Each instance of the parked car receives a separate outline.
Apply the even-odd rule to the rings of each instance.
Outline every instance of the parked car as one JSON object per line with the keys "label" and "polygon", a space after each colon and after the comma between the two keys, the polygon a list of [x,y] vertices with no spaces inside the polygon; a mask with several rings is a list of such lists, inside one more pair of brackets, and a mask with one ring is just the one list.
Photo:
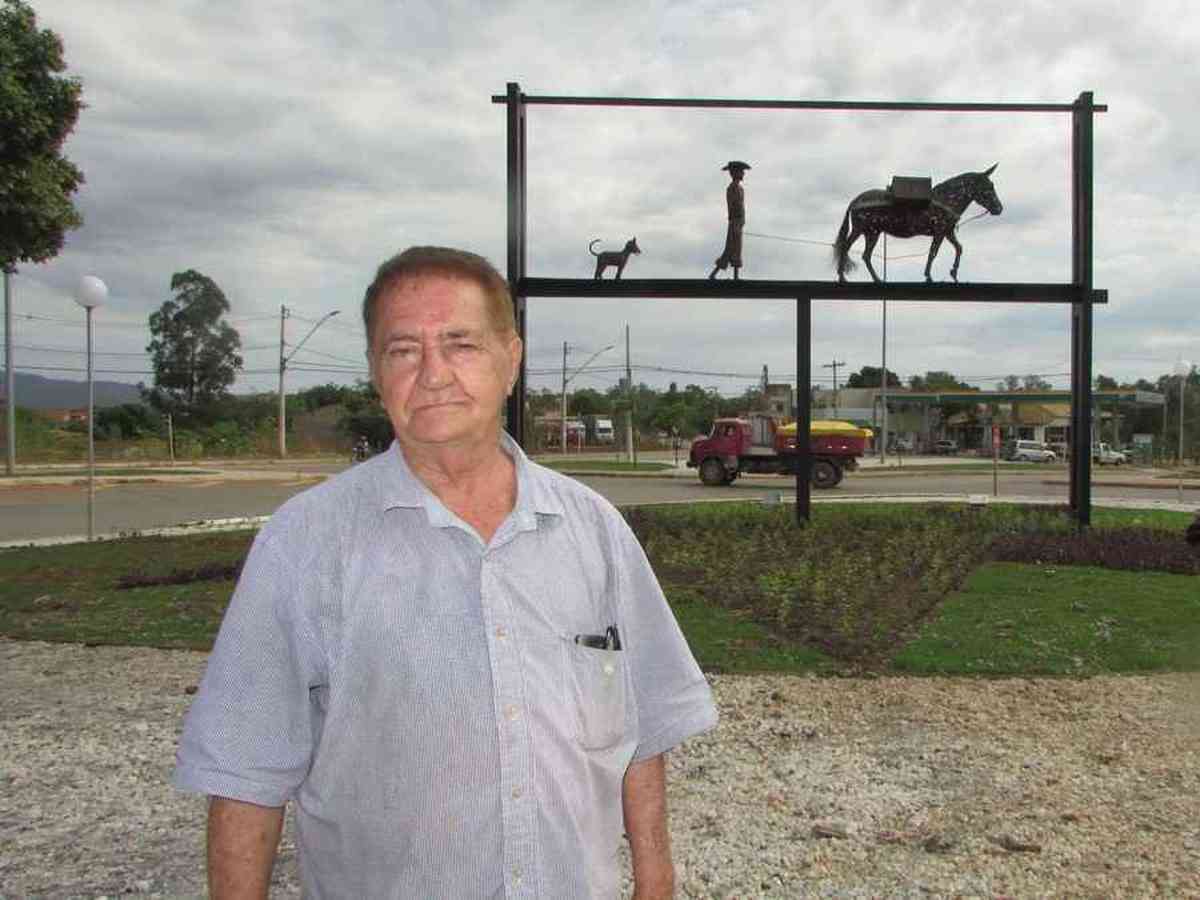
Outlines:
{"label": "parked car", "polygon": [[904,437],[894,439],[894,440],[889,448],[894,452],[912,452],[914,448],[912,440]]}
{"label": "parked car", "polygon": [[949,439],[941,439],[934,442],[933,447],[933,453],[936,455],[952,455],[957,454],[959,448],[956,441]]}
{"label": "parked car", "polygon": [[1004,456],[1007,460],[1030,462],[1055,462],[1058,456],[1041,442],[1029,440],[1018,440],[1009,442]]}
{"label": "parked car", "polygon": [[1124,452],[1116,450],[1106,443],[1101,442],[1092,446],[1092,457],[1094,462],[1099,465],[1112,464],[1110,465],[1118,466],[1129,463],[1128,457]]}

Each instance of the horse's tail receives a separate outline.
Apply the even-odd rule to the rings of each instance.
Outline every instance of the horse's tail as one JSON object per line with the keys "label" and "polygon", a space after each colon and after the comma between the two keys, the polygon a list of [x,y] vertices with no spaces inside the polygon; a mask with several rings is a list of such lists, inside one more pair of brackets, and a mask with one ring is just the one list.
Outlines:
{"label": "horse's tail", "polygon": [[841,278],[847,273],[852,271],[856,268],[856,264],[849,256],[849,247],[847,241],[850,228],[850,215],[853,205],[853,201],[848,206],[841,226],[833,244],[833,254],[837,275]]}
{"label": "horse's tail", "polygon": [[598,257],[600,255],[593,250],[595,244],[600,242],[602,239],[594,239],[588,244],[589,252],[594,256]]}

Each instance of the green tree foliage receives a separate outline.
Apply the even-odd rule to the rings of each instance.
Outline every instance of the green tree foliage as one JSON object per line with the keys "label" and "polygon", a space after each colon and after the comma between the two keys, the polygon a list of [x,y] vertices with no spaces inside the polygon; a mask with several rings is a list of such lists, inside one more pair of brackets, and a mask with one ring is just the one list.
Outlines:
{"label": "green tree foliage", "polygon": [[[881,386],[882,367],[864,366],[859,371],[849,375],[846,386],[850,388],[877,388]],[[898,376],[892,371],[888,369],[887,376],[887,387],[901,387],[901,382]]]}
{"label": "green tree foliage", "polygon": [[363,398],[361,386],[350,386],[328,383],[300,391],[295,395],[304,410],[311,412],[324,407],[338,405],[357,408]]}
{"label": "green tree foliage", "polygon": [[610,398],[596,389],[588,387],[577,390],[568,398],[568,415],[573,416],[596,415],[606,415],[612,412],[612,404]]}
{"label": "green tree foliage", "polygon": [[84,180],[82,172],[61,154],[62,145],[75,126],[81,106],[82,83],[76,78],[58,75],[65,70],[62,41],[49,29],[38,30],[34,10],[19,0],[0,0],[0,271],[14,271],[17,261],[40,262],[54,257],[62,248],[64,233],[82,222],[70,198]]}
{"label": "green tree foliage", "polygon": [[909,377],[909,386],[912,390],[929,392],[948,391],[975,390],[971,385],[958,379],[955,375],[946,371],[937,370],[928,371],[923,375],[914,375]]}
{"label": "green tree foliage", "polygon": [[129,403],[96,410],[96,420],[95,425],[98,435],[106,439],[135,440],[144,436],[156,434],[162,429],[161,417],[145,405],[138,403]]}
{"label": "green tree foliage", "polygon": [[211,407],[227,393],[243,363],[239,352],[241,344],[237,331],[222,318],[230,311],[230,304],[221,290],[210,278],[194,270],[173,274],[170,285],[175,294],[148,318],[152,339],[146,350],[151,354],[154,371],[154,388],[143,391],[147,401],[159,411],[175,413],[185,419],[210,420]]}
{"label": "green tree foliage", "polygon": [[1119,388],[1118,380],[1102,374],[1097,374],[1094,381],[1095,390],[1115,390]]}

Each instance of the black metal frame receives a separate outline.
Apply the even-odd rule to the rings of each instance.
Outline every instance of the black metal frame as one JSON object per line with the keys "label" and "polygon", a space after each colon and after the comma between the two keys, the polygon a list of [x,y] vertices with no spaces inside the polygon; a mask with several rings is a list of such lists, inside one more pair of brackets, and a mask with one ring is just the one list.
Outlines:
{"label": "black metal frame", "polygon": [[[1107,302],[1107,291],[1093,289],[1093,114],[1107,111],[1107,105],[1095,105],[1092,92],[1082,92],[1073,104],[746,100],[523,95],[517,82],[509,82],[505,94],[493,96],[491,102],[507,106],[508,278],[516,309],[517,329],[523,341],[526,336],[526,305],[529,297],[644,298],[796,299],[796,330],[798,470],[796,478],[796,513],[798,522],[807,522],[811,513],[811,445],[798,437],[809,430],[811,419],[811,309],[813,300],[1062,303],[1071,305],[1072,415],[1070,504],[1080,529],[1091,524],[1092,346],[1093,304]],[[673,279],[637,279],[602,281],[590,279],[532,278],[527,275],[526,108],[532,105],[612,106],[693,108],[1052,113],[1072,114],[1072,279],[1071,283],[888,284],[812,281]],[[507,410],[509,430],[520,444],[524,442],[526,377],[524,361]]]}

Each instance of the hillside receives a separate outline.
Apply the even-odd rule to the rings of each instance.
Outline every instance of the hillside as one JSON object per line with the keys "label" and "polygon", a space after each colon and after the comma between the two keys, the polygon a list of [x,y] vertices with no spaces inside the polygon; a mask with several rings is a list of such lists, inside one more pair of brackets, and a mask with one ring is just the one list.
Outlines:
{"label": "hillside", "polygon": [[[85,407],[87,403],[87,380],[74,381],[50,378],[28,373],[15,372],[16,406],[35,409]],[[141,396],[137,386],[127,383],[95,380],[94,385],[95,406],[102,407],[140,402]],[[0,371],[0,400],[5,396],[4,377]]]}

